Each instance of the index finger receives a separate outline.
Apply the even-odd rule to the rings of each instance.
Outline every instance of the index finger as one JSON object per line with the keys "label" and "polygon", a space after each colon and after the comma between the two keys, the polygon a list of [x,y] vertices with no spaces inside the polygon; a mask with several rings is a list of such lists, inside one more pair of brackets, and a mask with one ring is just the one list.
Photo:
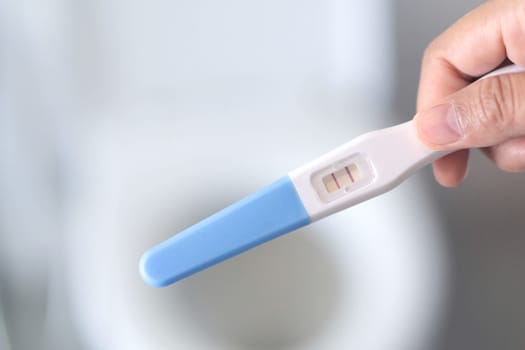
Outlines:
{"label": "index finger", "polygon": [[421,111],[439,103],[446,97],[466,86],[476,78],[496,68],[508,59],[519,65],[525,65],[525,9],[525,2],[512,0],[487,2],[465,15],[432,42],[426,50],[423,59],[417,101],[417,110]]}

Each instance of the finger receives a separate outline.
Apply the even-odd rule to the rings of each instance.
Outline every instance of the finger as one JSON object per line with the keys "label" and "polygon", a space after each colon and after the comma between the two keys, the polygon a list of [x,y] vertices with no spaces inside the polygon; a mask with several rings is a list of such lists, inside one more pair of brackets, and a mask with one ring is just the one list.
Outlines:
{"label": "finger", "polygon": [[513,62],[519,65],[525,65],[525,9],[525,1],[489,1],[464,16],[431,43],[426,50],[423,58],[418,95],[417,109],[420,111],[434,105],[447,96],[464,87],[478,77],[496,68],[508,58]]}
{"label": "finger", "polygon": [[483,149],[483,152],[502,170],[510,172],[521,172],[525,171],[525,137],[521,136],[507,141],[501,144],[491,147]]}
{"label": "finger", "polygon": [[435,161],[433,165],[434,174],[437,181],[442,185],[446,187],[454,187],[460,184],[465,177],[467,173],[468,166],[469,150],[461,150],[450,154]]}
{"label": "finger", "polygon": [[478,81],[447,97],[444,102],[429,110],[416,115],[414,121],[420,137],[422,141],[437,149],[457,149],[493,146],[504,142],[511,138],[525,135],[525,73],[517,73],[496,76]]}

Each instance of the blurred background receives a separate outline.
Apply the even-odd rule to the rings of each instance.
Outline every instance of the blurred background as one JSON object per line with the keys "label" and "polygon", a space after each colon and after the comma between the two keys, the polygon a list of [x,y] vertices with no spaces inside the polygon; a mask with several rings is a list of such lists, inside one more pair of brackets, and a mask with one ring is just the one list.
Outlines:
{"label": "blurred background", "polygon": [[525,220],[523,211],[524,175],[501,173],[475,151],[469,176],[459,189],[444,189],[434,183],[429,168],[387,194],[274,241],[160,291],[144,285],[138,274],[138,258],[146,249],[313,158],[363,132],[408,120],[414,113],[421,54],[430,40],[481,1],[335,0],[228,1],[6,0],[0,6],[0,350],[30,349],[308,349],[521,349],[525,347],[525,278]]}

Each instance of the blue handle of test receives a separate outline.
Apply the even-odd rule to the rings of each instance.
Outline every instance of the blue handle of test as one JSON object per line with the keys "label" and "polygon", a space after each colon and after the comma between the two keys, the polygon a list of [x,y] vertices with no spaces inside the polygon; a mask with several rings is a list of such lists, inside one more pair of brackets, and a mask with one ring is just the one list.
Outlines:
{"label": "blue handle of test", "polygon": [[310,223],[310,219],[300,199],[290,178],[286,176],[268,186],[183,231],[146,252],[142,257],[140,263],[140,272],[145,282],[154,287],[163,287],[272,239]]}

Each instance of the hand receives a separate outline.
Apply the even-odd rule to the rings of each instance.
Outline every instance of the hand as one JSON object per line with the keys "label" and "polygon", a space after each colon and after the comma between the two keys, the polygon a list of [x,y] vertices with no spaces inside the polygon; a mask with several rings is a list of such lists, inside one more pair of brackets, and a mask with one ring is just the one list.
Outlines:
{"label": "hand", "polygon": [[473,82],[476,78],[510,61],[521,66],[525,66],[525,1],[513,0],[498,0],[488,2],[473,10],[458,21],[433,41],[426,50],[423,58],[417,105],[417,113],[414,119],[420,139],[434,149],[464,149],[448,155],[434,162],[433,166],[435,176],[438,182],[445,186],[457,186],[463,179],[466,173],[469,153],[468,148],[479,147],[502,170],[516,172],[525,170],[525,73],[508,74]]}

